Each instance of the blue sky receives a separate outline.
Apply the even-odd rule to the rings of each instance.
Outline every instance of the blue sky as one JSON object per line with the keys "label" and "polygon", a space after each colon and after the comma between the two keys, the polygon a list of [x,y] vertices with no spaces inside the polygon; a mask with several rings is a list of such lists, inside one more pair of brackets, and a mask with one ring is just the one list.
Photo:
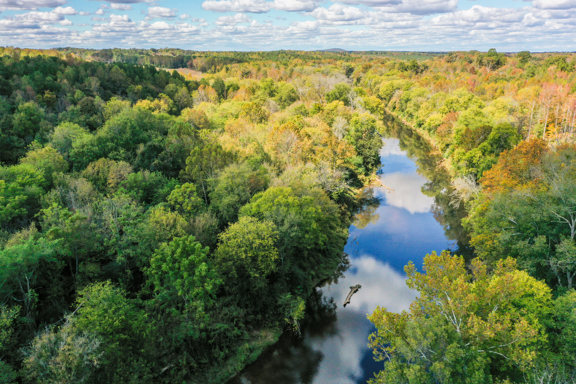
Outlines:
{"label": "blue sky", "polygon": [[94,48],[123,47],[152,48],[171,47],[199,50],[239,50],[314,49],[341,48],[353,50],[403,50],[440,51],[496,48],[500,51],[576,51],[576,0],[345,0],[333,1],[311,0],[115,0],[104,1],[84,0],[0,0],[0,46],[43,48],[68,46]]}

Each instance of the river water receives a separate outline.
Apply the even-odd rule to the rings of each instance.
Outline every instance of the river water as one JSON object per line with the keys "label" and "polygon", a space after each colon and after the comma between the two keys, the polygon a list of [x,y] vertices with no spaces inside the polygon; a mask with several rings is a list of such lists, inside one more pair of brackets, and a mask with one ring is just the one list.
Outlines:
{"label": "river water", "polygon": [[[315,295],[309,300],[307,318],[300,337],[286,332],[277,343],[262,354],[257,361],[231,380],[228,384],[363,384],[384,366],[382,362],[375,362],[371,351],[367,346],[369,334],[376,329],[366,318],[378,305],[395,312],[408,309],[416,294],[406,286],[403,268],[410,260],[420,269],[425,255],[433,251],[452,250],[466,251],[466,237],[460,225],[464,212],[450,205],[449,176],[438,166],[442,158],[413,132],[396,121],[390,120],[380,155],[383,166],[379,174],[380,181],[390,189],[382,187],[366,188],[363,193],[366,204],[361,212],[356,215],[345,250],[349,256],[350,266],[343,277],[318,289]],[[342,305],[352,285],[362,285],[345,309]]]}

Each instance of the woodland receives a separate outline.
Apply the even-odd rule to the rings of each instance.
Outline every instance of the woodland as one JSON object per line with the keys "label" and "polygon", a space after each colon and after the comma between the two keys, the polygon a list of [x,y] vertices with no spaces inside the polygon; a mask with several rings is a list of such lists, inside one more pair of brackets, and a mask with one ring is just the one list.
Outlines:
{"label": "woodland", "polygon": [[309,300],[318,285],[339,275],[349,262],[343,251],[353,217],[366,209],[358,191],[375,180],[386,122],[396,118],[433,146],[452,179],[450,207],[465,207],[464,224],[474,256],[465,259],[447,252],[427,255],[423,266],[406,265],[407,285],[420,293],[408,311],[397,314],[380,307],[369,318],[378,330],[367,339],[382,367],[371,383],[576,383],[576,141],[576,54],[547,53],[454,52],[442,54],[371,52],[201,52],[170,49],[90,50],[67,48],[40,51],[0,46],[0,383],[223,383],[255,358],[283,332],[299,332]]}

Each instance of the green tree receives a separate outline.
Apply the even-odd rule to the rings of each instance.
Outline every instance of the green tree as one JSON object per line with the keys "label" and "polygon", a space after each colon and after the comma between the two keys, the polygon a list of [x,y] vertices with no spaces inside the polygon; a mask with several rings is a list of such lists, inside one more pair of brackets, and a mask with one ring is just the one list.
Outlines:
{"label": "green tree", "polygon": [[382,146],[382,141],[377,129],[377,123],[375,118],[369,114],[362,114],[352,118],[349,129],[347,133],[346,138],[355,149],[359,159],[355,162],[359,169],[364,175],[368,175],[377,170],[380,165],[380,150]]}
{"label": "green tree", "polygon": [[62,173],[68,170],[68,164],[61,154],[59,154],[53,147],[45,147],[41,149],[29,151],[20,161],[23,164],[27,164],[31,165],[43,173],[42,175],[48,186],[53,186],[53,177],[55,173]]}
{"label": "green tree", "polygon": [[22,148],[32,143],[35,140],[46,143],[51,126],[46,119],[45,111],[34,102],[28,102],[19,105],[13,117],[13,133],[20,141],[20,147]]}
{"label": "green tree", "polygon": [[68,319],[64,325],[57,330],[48,328],[38,333],[29,346],[22,351],[24,356],[23,367],[23,374],[25,381],[31,383],[62,384],[85,383],[89,380],[100,363],[101,355],[100,348],[101,342],[99,338],[93,334],[79,333]]}
{"label": "green tree", "polygon": [[9,307],[3,304],[0,304],[0,383],[5,384],[15,383],[18,376],[15,370],[8,362],[4,361],[4,358],[10,355],[15,348],[13,339],[16,322],[20,311],[20,307]]}
{"label": "green tree", "polygon": [[0,302],[4,303],[14,301],[21,303],[24,317],[29,320],[33,319],[35,313],[38,300],[38,281],[48,282],[42,280],[43,274],[50,265],[57,263],[56,250],[59,245],[57,241],[49,241],[43,238],[37,240],[31,237],[23,243],[7,247],[0,251]]}
{"label": "green tree", "polygon": [[264,190],[268,187],[269,179],[266,169],[263,167],[255,167],[245,164],[232,164],[223,169],[214,180],[212,190],[210,193],[210,207],[218,216],[222,223],[235,222],[238,217],[238,213],[241,207],[250,201],[255,194]]}
{"label": "green tree", "polygon": [[255,195],[248,204],[240,210],[240,216],[251,216],[264,221],[270,221],[274,223],[279,233],[278,246],[283,273],[288,274],[293,289],[299,287],[306,292],[311,289],[318,281],[331,275],[341,261],[342,250],[347,238],[347,231],[342,229],[338,206],[328,198],[322,190],[316,188],[310,189],[297,184],[292,187],[272,187]]}
{"label": "green tree", "polygon": [[54,147],[66,160],[69,154],[73,147],[73,143],[77,140],[81,138],[86,137],[89,135],[87,130],[75,123],[66,122],[56,126],[50,138],[50,146]]}
{"label": "green tree", "polygon": [[124,377],[125,381],[130,375],[128,370],[123,372],[125,367],[136,363],[140,357],[150,356],[152,352],[152,337],[154,333],[154,327],[149,320],[147,314],[137,306],[135,302],[127,298],[125,292],[115,287],[108,281],[93,284],[79,291],[78,293],[76,314],[74,315],[72,325],[75,331],[81,334],[94,335],[101,340],[100,350],[102,354],[100,360],[103,365],[103,370],[98,372],[97,381],[101,382],[106,381],[111,383],[114,376]]}
{"label": "green tree", "polygon": [[223,282],[208,256],[209,248],[204,248],[193,236],[177,237],[169,243],[164,243],[154,254],[150,262],[150,266],[146,271],[149,283],[154,287],[155,298],[157,305],[167,311],[177,310],[193,321],[193,328],[198,338],[202,329],[208,326],[210,319],[208,311],[214,306],[218,289]]}
{"label": "green tree", "polygon": [[350,100],[349,95],[351,91],[351,87],[345,83],[340,83],[335,85],[334,89],[326,94],[326,101],[329,103],[335,101],[342,101],[346,105],[350,105]]}
{"label": "green tree", "polygon": [[268,276],[278,270],[279,254],[276,244],[279,235],[273,222],[267,221],[261,221],[252,217],[242,217],[238,222],[231,225],[225,232],[220,235],[220,242],[215,254],[215,260],[219,268],[226,277],[227,284],[224,286],[230,295],[236,295],[241,306],[246,306],[252,311],[258,313],[266,303],[266,289],[268,285]]}
{"label": "green tree", "polygon": [[206,205],[209,203],[209,180],[215,178],[219,170],[230,164],[233,160],[233,154],[225,150],[218,144],[208,144],[201,147],[196,147],[191,151],[190,155],[186,160],[186,169],[182,171],[181,178],[190,180],[199,185]]}
{"label": "green tree", "polygon": [[33,216],[38,210],[40,206],[40,198],[44,191],[44,187],[46,183],[40,171],[30,164],[21,164],[8,167],[0,167],[0,223],[7,222],[16,219],[21,219]]}
{"label": "green tree", "polygon": [[[551,286],[561,289],[570,289],[575,285],[573,280],[576,275],[576,253],[574,244],[576,237],[576,148],[566,146],[546,153],[538,152],[532,155],[541,156],[535,159],[528,157],[504,155],[494,171],[489,174],[485,184],[488,188],[473,205],[467,223],[472,230],[472,243],[476,248],[478,254],[492,261],[503,258],[507,255],[518,258],[520,266],[528,270],[533,276],[547,280]],[[522,161],[506,167],[500,163],[511,159]],[[510,152],[523,151],[530,143]],[[520,168],[512,173],[507,168]],[[503,190],[501,186],[513,186]],[[502,193],[493,193],[494,190]]]}
{"label": "green tree", "polygon": [[483,262],[478,259],[472,260],[471,275],[467,271],[462,257],[452,256],[446,251],[439,255],[427,255],[424,261],[424,273],[419,273],[411,262],[405,269],[408,276],[407,285],[420,293],[406,313],[396,314],[379,307],[369,317],[378,330],[370,336],[370,343],[378,361],[386,361],[384,370],[376,374],[371,383],[485,383],[508,380],[521,380],[540,348],[545,344],[544,324],[552,310],[551,291],[545,284],[516,269],[515,260],[510,258],[499,262],[491,274]]}
{"label": "green tree", "polygon": [[195,185],[191,183],[186,183],[175,187],[166,200],[179,212],[183,215],[188,216],[198,212],[204,207],[204,203],[202,200],[197,194]]}

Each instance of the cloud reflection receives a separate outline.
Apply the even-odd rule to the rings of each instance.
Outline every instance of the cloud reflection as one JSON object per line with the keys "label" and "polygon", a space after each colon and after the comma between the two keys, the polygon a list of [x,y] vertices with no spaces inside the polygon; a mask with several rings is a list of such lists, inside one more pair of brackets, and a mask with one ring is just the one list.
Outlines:
{"label": "cloud reflection", "polygon": [[[368,335],[373,331],[373,326],[366,318],[378,305],[391,311],[398,312],[407,309],[416,296],[415,291],[410,290],[405,284],[406,278],[388,265],[381,262],[370,256],[366,255],[352,260],[353,269],[346,273],[346,279],[341,280],[339,284],[329,286],[322,289],[325,296],[334,298],[338,306],[337,314],[338,318],[336,335],[325,338],[307,338],[306,342],[312,349],[321,352],[324,357],[313,383],[353,384],[357,382],[364,374],[361,363],[365,355],[371,353],[367,346]],[[346,308],[341,307],[351,286],[359,283],[363,287],[352,297],[351,302]]]}
{"label": "cloud reflection", "polygon": [[392,138],[388,138],[383,140],[384,144],[380,151],[380,156],[383,157],[387,157],[393,155],[395,155],[406,156],[406,152],[401,149],[400,147],[400,143],[399,139]]}
{"label": "cloud reflection", "polygon": [[434,202],[434,198],[424,195],[421,190],[422,187],[428,180],[422,176],[415,173],[407,173],[395,172],[397,173],[385,174],[379,177],[382,183],[393,190],[385,194],[386,204],[408,210],[411,214],[418,213],[424,213],[429,212]]}

